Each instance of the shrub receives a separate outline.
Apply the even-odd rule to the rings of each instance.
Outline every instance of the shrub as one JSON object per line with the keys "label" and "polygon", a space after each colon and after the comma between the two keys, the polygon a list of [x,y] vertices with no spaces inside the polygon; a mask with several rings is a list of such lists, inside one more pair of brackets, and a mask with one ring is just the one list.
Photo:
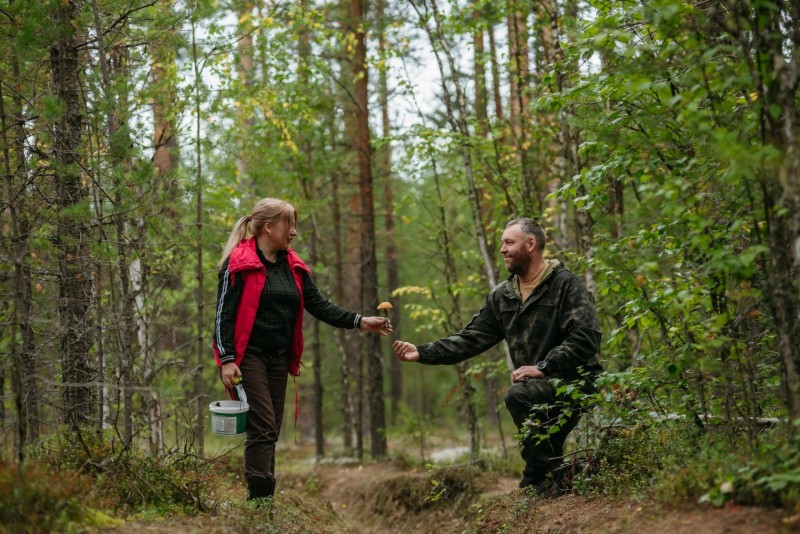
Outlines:
{"label": "shrub", "polygon": [[175,509],[185,512],[205,511],[212,503],[212,467],[210,463],[187,452],[170,452],[162,456],[150,456],[138,450],[123,447],[113,434],[100,434],[93,432],[78,432],[52,436],[44,440],[39,450],[39,460],[55,471],[62,472],[66,470],[75,469],[94,478],[97,498],[103,500],[106,506],[128,510],[149,507],[166,510]]}
{"label": "shrub", "polygon": [[26,464],[22,469],[10,463],[0,461],[0,532],[18,533],[39,532],[73,531],[86,526],[107,527],[118,525],[118,521],[86,506],[87,495],[92,495],[93,479],[74,470],[65,470],[55,473],[46,466],[39,464]]}
{"label": "shrub", "polygon": [[800,430],[791,434],[780,428],[765,430],[755,438],[712,427],[702,431],[690,422],[637,424],[631,427],[607,431],[596,452],[594,468],[575,481],[575,488],[582,493],[601,492],[614,495],[651,495],[668,502],[682,502],[693,500],[719,506],[731,501],[739,504],[780,507],[795,513],[800,512]]}

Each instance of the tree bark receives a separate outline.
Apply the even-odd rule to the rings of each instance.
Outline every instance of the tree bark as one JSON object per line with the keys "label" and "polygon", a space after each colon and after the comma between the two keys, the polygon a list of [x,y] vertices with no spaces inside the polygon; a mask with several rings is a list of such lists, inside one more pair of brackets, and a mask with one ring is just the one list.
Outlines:
{"label": "tree bark", "polygon": [[[334,338],[340,354],[341,370],[340,374],[341,390],[342,430],[344,451],[347,456],[354,456],[354,444],[353,439],[356,433],[354,414],[355,410],[352,395],[350,353],[345,333],[343,329],[334,329]],[[332,204],[333,212],[332,216],[334,255],[335,296],[338,302],[345,302],[344,279],[344,270],[342,254],[342,241],[341,236],[342,218],[339,206],[340,201],[338,189],[338,181],[335,176],[331,181],[332,195]]]}
{"label": "tree bark", "polygon": [[[800,418],[800,286],[800,172],[800,145],[797,133],[798,110],[797,106],[798,88],[800,81],[800,7],[797,3],[775,0],[755,6],[750,23],[757,53],[762,57],[751,60],[756,64],[766,60],[768,67],[759,66],[757,71],[763,76],[757,81],[763,129],[766,141],[785,154],[777,171],[778,182],[774,181],[772,169],[765,169],[762,178],[768,225],[768,233],[771,262],[769,277],[772,298],[771,302],[778,335],[778,343],[784,367],[788,408],[793,419]],[[789,21],[790,33],[784,36],[783,21]],[[787,57],[787,48],[792,51]]]}
{"label": "tree bark", "polygon": [[[378,303],[377,268],[375,237],[374,194],[374,180],[372,170],[372,149],[370,139],[368,93],[368,73],[366,59],[366,42],[364,8],[361,0],[350,0],[350,18],[353,29],[355,41],[353,56],[354,103],[357,135],[355,147],[358,167],[361,216],[361,258],[362,312],[368,314],[374,313]],[[367,361],[368,382],[369,428],[372,458],[379,458],[385,455],[387,451],[385,431],[385,411],[383,393],[383,373],[380,338],[376,336],[368,336],[365,340],[365,353]]]}
{"label": "tree bark", "polygon": [[[343,101],[342,106],[346,111],[344,119],[345,136],[349,151],[346,169],[341,175],[333,178],[334,202],[334,221],[339,220],[341,225],[337,227],[343,237],[337,248],[337,282],[342,289],[342,301],[345,307],[355,310],[360,309],[362,305],[361,277],[353,274],[360,273],[361,251],[361,206],[359,192],[359,175],[350,171],[358,165],[348,158],[357,158],[357,152],[351,148],[356,146],[358,136],[354,98],[350,91],[352,84],[349,74],[353,69],[353,57],[343,50],[341,66],[342,79],[339,86],[346,89],[340,95]],[[358,332],[349,330],[336,331],[341,334],[340,347],[344,348],[342,367],[342,380],[348,379],[350,386],[350,391],[352,422],[352,437],[345,436],[345,440],[352,439],[354,455],[359,459],[363,458],[364,416],[364,386],[362,344]],[[348,13],[349,7],[347,1],[343,1],[342,7]]]}
{"label": "tree bark", "polygon": [[[314,382],[314,421],[315,453],[318,460],[324,457],[325,453],[324,420],[324,392],[322,372],[322,352],[320,326],[319,321],[313,321],[312,325],[311,346]],[[315,152],[312,138],[309,133],[302,133],[301,138],[302,153],[299,173],[304,199],[310,203],[314,201],[316,190],[313,182],[314,170],[313,156]],[[297,74],[302,86],[308,86],[311,54],[311,31],[307,24],[303,23],[299,28],[298,39],[298,54],[299,58]],[[312,265],[322,264],[321,249],[319,245],[319,231],[316,213],[312,212],[310,216],[311,228],[309,244],[309,258]],[[302,11],[302,16],[306,16],[307,0],[300,0],[299,5]]]}
{"label": "tree bark", "polygon": [[[400,286],[398,255],[395,232],[394,187],[394,177],[392,165],[392,147],[389,139],[391,135],[391,124],[389,113],[388,65],[385,63],[379,71],[379,98],[381,113],[383,143],[381,149],[381,165],[383,189],[383,201],[385,234],[384,236],[387,278],[389,293]],[[396,423],[403,392],[403,372],[401,362],[396,358],[390,358],[390,424]],[[387,21],[385,12],[386,0],[379,0],[376,5],[379,28],[378,35],[379,54],[381,58],[388,58],[386,31]],[[401,313],[400,296],[391,298],[393,306],[391,317],[395,339],[402,339],[401,328]]]}
{"label": "tree bark", "polygon": [[[38,364],[35,351],[33,325],[31,317],[33,302],[32,279],[30,263],[30,224],[23,210],[27,203],[24,193],[27,187],[28,165],[25,156],[25,131],[21,93],[18,86],[11,97],[10,117],[6,113],[3,83],[0,83],[0,125],[2,132],[6,201],[10,222],[11,260],[14,266],[13,283],[13,318],[10,330],[10,347],[14,378],[12,382],[18,419],[17,433],[18,439],[17,447],[20,463],[24,460],[25,446],[35,443],[39,436],[39,387],[37,383]],[[19,67],[16,52],[11,52],[12,79],[17,83],[20,78]],[[9,142],[8,131],[14,131],[13,147]],[[16,165],[12,170],[12,149]]]}
{"label": "tree bark", "polygon": [[56,245],[59,267],[59,306],[64,419],[70,429],[77,431],[83,425],[89,424],[93,416],[93,397],[90,383],[96,377],[88,356],[92,343],[92,322],[89,312],[91,293],[91,279],[88,272],[90,256],[86,239],[90,234],[86,210],[87,193],[82,181],[81,166],[81,149],[83,122],[81,107],[77,30],[80,24],[80,3],[76,0],[63,0],[54,11],[54,24],[58,30],[58,37],[51,47],[50,56],[53,91],[63,109],[62,115],[52,127],[53,139],[53,159],[56,164],[55,181],[58,208]]}
{"label": "tree bark", "polygon": [[527,19],[528,11],[519,0],[509,0],[507,21],[509,49],[510,124],[520,168],[520,182],[523,212],[527,214],[541,213],[543,200],[536,186],[536,172],[531,156],[531,142],[529,129],[531,122],[530,109],[530,63],[528,41],[529,35]]}
{"label": "tree bark", "polygon": [[[253,0],[237,0],[237,15],[239,22],[239,37],[237,43],[237,71],[241,88],[247,95],[253,86],[254,60],[252,30],[254,26],[251,19],[254,6]],[[239,131],[237,135],[237,147],[236,162],[237,174],[242,183],[243,189],[252,191],[256,184],[248,175],[249,167],[249,159],[246,143],[251,134],[254,124],[253,114],[249,105],[243,103],[238,109],[238,115]]]}
{"label": "tree bark", "polygon": [[204,308],[204,267],[202,250],[203,246],[203,198],[202,194],[204,186],[202,163],[200,87],[201,81],[196,35],[196,25],[192,23],[192,52],[195,92],[195,143],[196,173],[195,224],[197,233],[196,252],[196,277],[197,281],[195,302],[197,315],[196,330],[196,351],[197,363],[194,374],[194,396],[196,403],[196,413],[197,419],[194,436],[195,443],[200,457],[204,457],[204,435],[206,404],[205,384],[203,374],[206,351],[206,346],[204,342],[205,335]]}

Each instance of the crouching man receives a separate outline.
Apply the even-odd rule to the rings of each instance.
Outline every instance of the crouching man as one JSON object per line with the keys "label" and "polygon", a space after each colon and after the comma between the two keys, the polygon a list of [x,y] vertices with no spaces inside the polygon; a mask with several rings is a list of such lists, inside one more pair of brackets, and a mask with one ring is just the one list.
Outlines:
{"label": "crouching man", "polygon": [[[592,300],[581,281],[557,260],[543,258],[545,235],[541,226],[532,219],[523,218],[508,222],[502,236],[501,254],[510,276],[490,292],[483,307],[461,331],[446,338],[417,346],[397,339],[393,344],[395,355],[402,361],[436,365],[456,364],[484,352],[504,339],[508,342],[514,368],[504,402],[523,437],[521,452],[525,465],[520,487],[532,486],[543,494],[550,483],[550,475],[562,462],[564,443],[580,419],[581,407],[568,399],[557,398],[554,379],[573,384],[586,393],[594,391],[593,381],[603,371],[597,357],[601,335]],[[550,433],[549,424],[558,424],[558,430]]]}

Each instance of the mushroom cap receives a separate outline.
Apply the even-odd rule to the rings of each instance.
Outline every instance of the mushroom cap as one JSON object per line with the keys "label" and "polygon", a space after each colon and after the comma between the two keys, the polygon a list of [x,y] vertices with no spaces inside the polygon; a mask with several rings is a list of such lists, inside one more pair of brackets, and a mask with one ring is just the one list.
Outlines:
{"label": "mushroom cap", "polygon": [[393,309],[392,303],[388,302],[381,302],[377,307],[378,310],[384,310]]}

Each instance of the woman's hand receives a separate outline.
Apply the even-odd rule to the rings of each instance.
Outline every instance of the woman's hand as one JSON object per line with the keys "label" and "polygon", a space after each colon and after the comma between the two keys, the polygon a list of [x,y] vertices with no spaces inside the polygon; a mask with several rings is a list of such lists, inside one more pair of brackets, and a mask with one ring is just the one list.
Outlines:
{"label": "woman's hand", "polygon": [[241,377],[242,375],[240,370],[235,363],[228,363],[222,365],[220,373],[221,380],[226,387],[231,388],[235,387],[235,383],[234,381],[236,377]]}
{"label": "woman's hand", "polygon": [[360,329],[379,334],[382,336],[386,336],[394,330],[389,319],[375,316],[370,317],[361,317]]}

